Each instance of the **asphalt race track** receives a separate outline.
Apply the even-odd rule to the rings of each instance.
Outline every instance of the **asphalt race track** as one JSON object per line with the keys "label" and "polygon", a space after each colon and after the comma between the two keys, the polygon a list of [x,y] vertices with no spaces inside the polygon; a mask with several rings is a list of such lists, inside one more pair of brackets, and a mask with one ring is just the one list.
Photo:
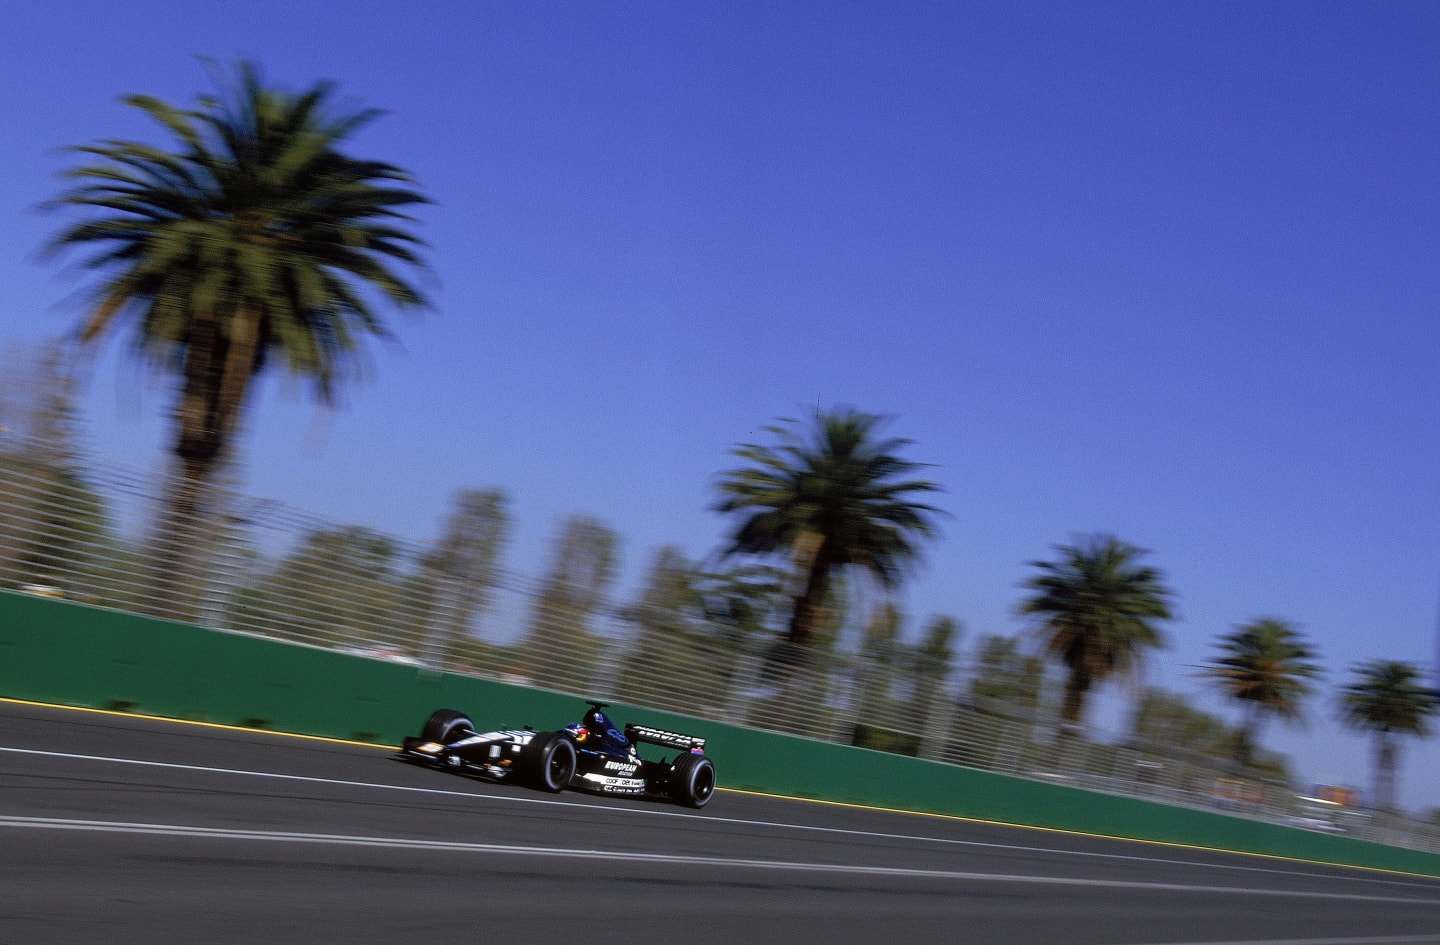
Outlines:
{"label": "asphalt race track", "polygon": [[1440,945],[1440,881],[721,791],[704,811],[567,793],[553,796],[410,766],[374,747],[0,702],[0,945],[239,943],[589,942],[740,943],[935,942],[994,945],[1158,945],[1162,943],[1265,943],[1293,945]]}

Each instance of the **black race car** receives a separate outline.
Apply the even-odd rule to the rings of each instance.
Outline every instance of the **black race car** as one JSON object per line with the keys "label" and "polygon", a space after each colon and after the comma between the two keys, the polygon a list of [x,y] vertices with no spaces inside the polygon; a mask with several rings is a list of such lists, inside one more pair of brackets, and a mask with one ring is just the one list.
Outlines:
{"label": "black race car", "polygon": [[[399,757],[404,760],[496,780],[514,781],[552,793],[569,788],[600,794],[665,797],[688,807],[702,808],[710,801],[716,786],[715,764],[703,753],[705,739],[632,723],[619,731],[603,711],[607,704],[592,701],[582,720],[557,731],[535,731],[529,727],[480,733],[466,714],[450,709],[437,710],[427,719],[419,736],[404,738]],[[637,752],[638,744],[658,745],[678,751],[673,761],[643,759]]]}

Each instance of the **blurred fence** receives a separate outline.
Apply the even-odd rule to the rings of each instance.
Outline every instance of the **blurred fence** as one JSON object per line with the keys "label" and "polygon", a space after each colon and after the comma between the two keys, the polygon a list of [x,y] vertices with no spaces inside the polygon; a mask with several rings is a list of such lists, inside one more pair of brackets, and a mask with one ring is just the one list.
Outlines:
{"label": "blurred fence", "polygon": [[1360,811],[1298,796],[1290,785],[1260,778],[1174,739],[1110,743],[1056,735],[1054,691],[1033,688],[1026,699],[987,695],[976,669],[922,660],[902,647],[830,645],[799,653],[784,644],[780,612],[740,621],[695,605],[695,595],[642,593],[636,602],[607,600],[568,587],[557,575],[532,576],[488,566],[477,583],[476,568],[441,545],[334,522],[221,487],[206,489],[185,527],[165,527],[165,510],[183,483],[86,459],[50,443],[0,434],[0,587],[363,655],[518,682],[592,698],[613,699],[710,719],[1177,804],[1440,851],[1440,828],[1430,823]]}

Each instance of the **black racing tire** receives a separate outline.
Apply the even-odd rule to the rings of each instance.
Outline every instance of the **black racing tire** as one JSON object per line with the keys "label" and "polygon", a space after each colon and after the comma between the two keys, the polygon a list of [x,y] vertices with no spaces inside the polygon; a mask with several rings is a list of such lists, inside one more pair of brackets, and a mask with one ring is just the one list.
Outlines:
{"label": "black racing tire", "polygon": [[715,766],[709,758],[699,754],[687,753],[679,756],[671,766],[668,782],[668,788],[671,799],[680,805],[698,809],[704,807],[712,798],[716,785]]}
{"label": "black racing tire", "polygon": [[442,709],[434,712],[426,721],[422,729],[421,736],[422,741],[447,744],[463,732],[474,733],[474,724],[468,716],[455,710]]}
{"label": "black racing tire", "polygon": [[521,782],[539,790],[555,793],[567,787],[575,775],[578,759],[574,743],[559,732],[541,732],[535,734],[531,741],[522,748],[517,763],[517,773]]}

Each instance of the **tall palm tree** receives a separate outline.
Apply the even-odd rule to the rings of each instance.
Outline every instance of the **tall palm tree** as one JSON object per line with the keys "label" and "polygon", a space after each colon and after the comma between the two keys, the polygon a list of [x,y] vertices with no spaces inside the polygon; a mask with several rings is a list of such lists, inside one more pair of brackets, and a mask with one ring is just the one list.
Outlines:
{"label": "tall palm tree", "polygon": [[70,185],[51,205],[80,211],[84,218],[60,232],[49,245],[51,253],[77,247],[87,251],[82,267],[94,274],[94,301],[77,335],[86,343],[126,325],[140,357],[177,380],[174,451],[180,476],[163,529],[174,547],[158,571],[171,574],[188,556],[182,538],[197,519],[201,494],[230,446],[254,379],[275,361],[312,382],[321,402],[331,402],[339,386],[359,373],[362,338],[388,334],[375,309],[382,299],[401,309],[421,309],[428,303],[392,264],[423,270],[404,209],[424,201],[405,172],[388,164],[350,157],[339,148],[378,114],[375,110],[339,112],[332,109],[333,85],[323,82],[297,94],[265,86],[255,65],[242,63],[218,96],[201,95],[193,109],[183,109],[142,94],[123,99],[158,122],[175,139],[172,151],[133,141],[110,140],[73,149],[84,162],[64,173]]}
{"label": "tall palm tree", "polygon": [[748,465],[724,474],[718,486],[721,497],[714,509],[739,519],[723,554],[788,555],[798,590],[788,624],[788,642],[797,649],[810,646],[825,618],[824,607],[837,571],[850,570],[869,575],[886,590],[897,586],[918,556],[920,540],[933,537],[936,509],[915,500],[916,496],[940,490],[934,482],[910,477],[923,466],[896,456],[911,441],[880,436],[882,417],[841,407],[833,412],[818,412],[811,428],[789,418],[766,429],[780,441],[774,446],[744,444],[733,452]]}
{"label": "tall palm tree", "polygon": [[1137,562],[1147,552],[1109,535],[1097,534],[1074,545],[1055,546],[1059,560],[1030,562],[1039,572],[1022,585],[1034,594],[1020,603],[1019,613],[1040,617],[1038,628],[1046,652],[1060,661],[1068,671],[1061,713],[1061,735],[1074,734],[1079,728],[1091,688],[1113,676],[1126,677],[1142,668],[1146,650],[1166,645],[1158,624],[1173,617],[1169,602],[1173,595],[1159,570]]}
{"label": "tall palm tree", "polygon": [[1302,723],[1304,699],[1313,691],[1309,681],[1319,676],[1320,668],[1313,660],[1316,654],[1291,622],[1273,617],[1262,617],[1236,627],[1233,633],[1219,638],[1221,656],[1203,668],[1205,674],[1217,680],[1224,693],[1245,707],[1237,748],[1237,761],[1247,764],[1257,743],[1260,729],[1266,717],[1273,716],[1289,723]]}
{"label": "tall palm tree", "polygon": [[1352,728],[1375,736],[1376,744],[1374,783],[1374,804],[1382,810],[1393,810],[1395,805],[1395,786],[1399,752],[1399,736],[1425,737],[1430,734],[1428,718],[1440,711],[1436,691],[1423,686],[1423,673],[1415,664],[1399,661],[1377,660],[1354,667],[1355,678],[1341,692],[1342,719]]}

